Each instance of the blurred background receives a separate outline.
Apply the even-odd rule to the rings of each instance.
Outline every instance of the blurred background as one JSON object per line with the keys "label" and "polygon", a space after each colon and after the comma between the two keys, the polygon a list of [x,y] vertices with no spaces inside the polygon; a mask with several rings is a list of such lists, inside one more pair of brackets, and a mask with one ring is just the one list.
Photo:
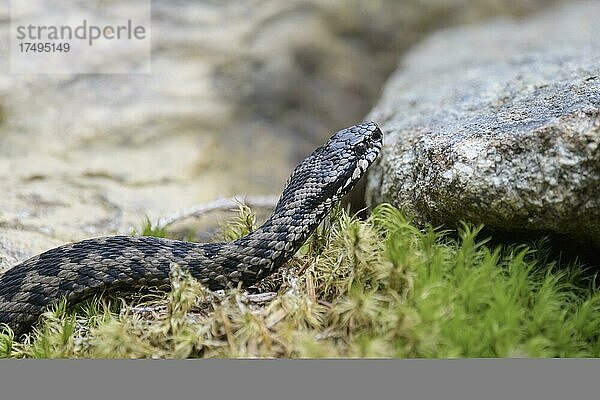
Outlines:
{"label": "blurred background", "polygon": [[[10,0],[0,0],[0,213],[0,268],[61,243],[99,235],[128,232],[141,226],[145,215],[154,220],[194,204],[233,194],[278,194],[293,167],[334,131],[361,121],[378,99],[385,80],[396,67],[404,51],[434,30],[502,15],[518,18],[558,3],[550,0],[319,0],[224,0],[152,1],[152,73],[124,75],[74,74],[39,75],[11,74],[9,64]],[[73,1],[73,7],[86,7],[101,0]],[[39,11],[50,15],[61,11],[48,7]],[[135,55],[120,61],[136,65]]]}

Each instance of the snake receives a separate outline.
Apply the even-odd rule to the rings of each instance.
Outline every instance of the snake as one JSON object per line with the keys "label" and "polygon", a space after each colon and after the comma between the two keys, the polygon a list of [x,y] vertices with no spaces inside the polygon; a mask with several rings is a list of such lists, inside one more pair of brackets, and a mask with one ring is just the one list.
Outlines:
{"label": "snake", "polygon": [[178,265],[205,286],[212,290],[250,286],[271,274],[289,261],[342,197],[352,190],[378,156],[383,144],[383,134],[375,122],[364,122],[338,131],[296,166],[288,180],[270,217],[259,227],[247,235],[231,242],[215,243],[198,243],[148,236],[127,236],[121,235],[93,238],[59,246],[19,263],[0,276],[0,324],[6,324],[15,334],[26,333],[44,311],[62,299],[66,299],[67,304],[74,304],[92,296],[108,292],[133,291],[146,287],[169,285],[173,263]]}

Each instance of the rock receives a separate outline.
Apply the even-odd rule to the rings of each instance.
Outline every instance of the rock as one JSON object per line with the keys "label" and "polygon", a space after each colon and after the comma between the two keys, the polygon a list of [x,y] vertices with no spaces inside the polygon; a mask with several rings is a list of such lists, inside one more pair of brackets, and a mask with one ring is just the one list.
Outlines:
{"label": "rock", "polygon": [[498,231],[564,235],[577,242],[600,246],[600,2],[591,2],[568,5],[521,21],[501,19],[475,26],[452,29],[435,34],[407,55],[401,67],[388,82],[381,100],[367,118],[380,122],[385,133],[384,151],[377,165],[371,169],[367,186],[367,203],[389,202],[404,209],[420,223],[456,225],[461,221],[480,223]]}

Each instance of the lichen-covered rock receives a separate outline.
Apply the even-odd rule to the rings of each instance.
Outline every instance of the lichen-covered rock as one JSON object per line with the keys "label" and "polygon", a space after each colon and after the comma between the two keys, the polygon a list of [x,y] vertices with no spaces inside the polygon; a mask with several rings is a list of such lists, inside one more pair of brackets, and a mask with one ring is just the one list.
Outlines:
{"label": "lichen-covered rock", "polygon": [[564,234],[576,241],[600,245],[600,2],[571,5],[522,21],[497,20],[480,25],[436,33],[406,57],[402,66],[389,81],[382,99],[368,117],[380,123],[386,133],[384,152],[370,174],[367,189],[367,201],[371,203],[390,202],[413,214],[419,222],[455,225],[460,221],[480,223],[502,231],[532,231]]}

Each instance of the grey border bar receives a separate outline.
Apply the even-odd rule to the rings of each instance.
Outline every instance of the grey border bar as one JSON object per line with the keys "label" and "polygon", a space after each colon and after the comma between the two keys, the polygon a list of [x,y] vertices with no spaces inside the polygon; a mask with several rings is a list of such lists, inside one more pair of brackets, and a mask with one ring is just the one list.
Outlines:
{"label": "grey border bar", "polygon": [[389,399],[545,399],[600,399],[598,384],[600,376],[600,360],[582,359],[481,359],[459,360],[181,360],[0,360],[0,399],[146,399],[263,399]]}

